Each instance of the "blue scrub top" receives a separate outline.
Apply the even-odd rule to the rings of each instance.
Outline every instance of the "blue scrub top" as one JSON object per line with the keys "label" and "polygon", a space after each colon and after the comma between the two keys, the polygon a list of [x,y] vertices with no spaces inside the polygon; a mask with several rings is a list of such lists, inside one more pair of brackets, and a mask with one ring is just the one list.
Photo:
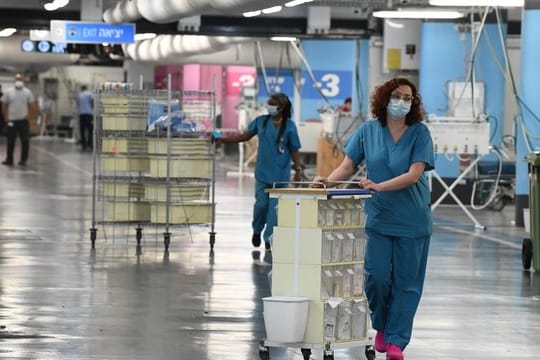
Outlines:
{"label": "blue scrub top", "polygon": [[[395,145],[388,127],[383,127],[378,120],[374,119],[365,122],[359,127],[346,145],[346,153],[356,166],[365,160],[368,178],[377,183],[385,181],[407,172],[411,165],[416,162],[425,162],[425,171],[434,170],[434,160],[433,145],[429,129],[422,123],[416,123],[409,126]],[[366,227],[385,235],[405,237],[416,237],[427,236],[432,233],[431,202],[431,197],[425,172],[415,185],[400,190],[375,193],[371,199],[366,200],[365,211],[367,215]]]}
{"label": "blue scrub top", "polygon": [[278,141],[279,128],[274,126],[271,115],[262,115],[251,121],[248,126],[248,132],[258,135],[258,154],[255,175],[256,180],[267,184],[271,184],[276,181],[290,181],[291,171],[291,153],[300,149],[301,147],[300,141],[295,123],[291,119],[286,120],[286,127],[284,132]]}

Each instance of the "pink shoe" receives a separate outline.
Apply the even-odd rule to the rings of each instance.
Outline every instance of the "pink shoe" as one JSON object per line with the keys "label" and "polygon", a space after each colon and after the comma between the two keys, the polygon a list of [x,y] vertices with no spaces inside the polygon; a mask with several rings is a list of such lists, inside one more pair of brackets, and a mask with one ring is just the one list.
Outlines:
{"label": "pink shoe", "polygon": [[375,350],[380,353],[384,353],[387,352],[388,344],[385,342],[384,337],[384,333],[378,331],[375,338]]}
{"label": "pink shoe", "polygon": [[388,344],[388,347],[387,360],[404,360],[403,354],[401,349],[397,346],[393,344]]}

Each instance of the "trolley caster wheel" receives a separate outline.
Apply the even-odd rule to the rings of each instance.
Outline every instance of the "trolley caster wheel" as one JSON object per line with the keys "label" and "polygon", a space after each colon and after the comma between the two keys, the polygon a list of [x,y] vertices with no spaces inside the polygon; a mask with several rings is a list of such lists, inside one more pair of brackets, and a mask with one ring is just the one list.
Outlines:
{"label": "trolley caster wheel", "polygon": [[90,229],[91,249],[95,249],[95,242],[97,238],[97,229],[93,228]]}
{"label": "trolley caster wheel", "polygon": [[259,356],[261,360],[269,360],[270,358],[269,347],[268,347],[264,345],[264,341],[261,341],[259,345]]}
{"label": "trolley caster wheel", "polygon": [[533,254],[533,246],[532,242],[530,238],[524,238],[522,244],[522,261],[523,269],[525,270],[529,270],[531,266]]}
{"label": "trolley caster wheel", "polygon": [[309,360],[312,352],[311,353],[311,349],[307,348],[301,348],[301,352],[303,356],[303,359],[305,360]]}
{"label": "trolley caster wheel", "polygon": [[167,232],[163,234],[164,236],[164,246],[166,253],[169,250],[170,240],[171,233]]}
{"label": "trolley caster wheel", "polygon": [[365,355],[367,360],[375,360],[376,358],[376,353],[373,347],[374,346],[368,345],[365,349]]}
{"label": "trolley caster wheel", "polygon": [[210,247],[213,251],[214,247],[216,234],[215,232],[211,232],[209,233],[210,237],[209,239]]}
{"label": "trolley caster wheel", "polygon": [[334,351],[329,348],[329,346],[326,346],[325,350],[323,352],[323,360],[334,360]]}
{"label": "trolley caster wheel", "polygon": [[137,243],[139,246],[142,238],[142,228],[138,227],[137,229],[136,227],[136,237]]}

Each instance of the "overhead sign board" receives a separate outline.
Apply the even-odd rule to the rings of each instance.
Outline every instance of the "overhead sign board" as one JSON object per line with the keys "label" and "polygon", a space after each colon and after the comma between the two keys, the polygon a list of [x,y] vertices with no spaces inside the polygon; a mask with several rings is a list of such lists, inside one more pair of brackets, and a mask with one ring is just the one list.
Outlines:
{"label": "overhead sign board", "polygon": [[135,29],[135,24],[114,24],[90,22],[72,21],[52,20],[50,26],[50,31],[51,41],[55,42],[72,43],[91,43],[93,44],[100,43],[121,44],[134,43]]}
{"label": "overhead sign board", "polygon": [[43,40],[39,41],[33,41],[29,39],[21,40],[21,52],[30,52],[49,53],[62,54],[67,53],[66,48],[66,43],[55,43],[48,41]]}

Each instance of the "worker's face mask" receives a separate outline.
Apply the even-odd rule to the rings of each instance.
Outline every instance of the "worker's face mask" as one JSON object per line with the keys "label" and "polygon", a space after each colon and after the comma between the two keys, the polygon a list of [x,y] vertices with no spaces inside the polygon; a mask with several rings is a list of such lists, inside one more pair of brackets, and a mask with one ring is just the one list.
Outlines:
{"label": "worker's face mask", "polygon": [[387,111],[390,116],[391,120],[399,120],[408,114],[410,110],[411,106],[411,101],[405,102],[407,101],[395,99],[390,99],[390,101],[387,107]]}
{"label": "worker's face mask", "polygon": [[278,113],[278,106],[274,105],[272,105],[266,104],[266,109],[269,115],[274,116]]}
{"label": "worker's face mask", "polygon": [[14,82],[14,86],[19,89],[23,87],[24,85],[23,81],[19,80],[18,80]]}

